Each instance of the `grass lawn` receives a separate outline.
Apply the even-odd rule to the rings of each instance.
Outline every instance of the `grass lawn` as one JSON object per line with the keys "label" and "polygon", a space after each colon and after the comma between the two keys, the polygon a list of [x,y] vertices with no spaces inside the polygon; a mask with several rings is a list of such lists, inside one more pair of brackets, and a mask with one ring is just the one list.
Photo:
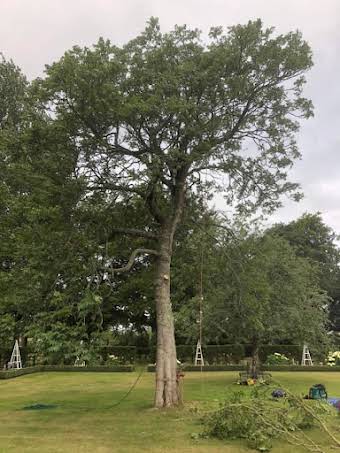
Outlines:
{"label": "grass lawn", "polygon": [[[34,374],[0,382],[0,453],[16,451],[20,453],[37,452],[41,453],[50,452],[76,453],[91,452],[99,453],[118,452],[124,453],[151,452],[244,453],[252,451],[238,442],[228,443],[216,440],[193,440],[190,433],[199,433],[202,429],[196,416],[189,408],[196,404],[215,402],[223,399],[228,392],[240,389],[232,384],[237,376],[237,372],[226,372],[186,373],[184,387],[184,397],[187,402],[186,408],[182,410],[157,411],[152,408],[154,373],[144,373],[136,387],[124,402],[117,407],[112,407],[130,387],[137,377],[137,373],[98,373],[46,372],[39,374]],[[298,393],[306,393],[311,384],[324,382],[330,396],[340,396],[340,373],[297,372],[273,373],[273,378],[291,390]],[[283,442],[277,442],[272,453],[297,453],[305,451],[302,447],[297,448]],[[56,404],[57,408],[38,411],[24,411],[22,407],[34,403]],[[335,451],[323,437],[322,431],[314,430],[311,434],[318,443],[323,444],[325,452]],[[340,438],[340,423],[334,418],[334,430]]]}

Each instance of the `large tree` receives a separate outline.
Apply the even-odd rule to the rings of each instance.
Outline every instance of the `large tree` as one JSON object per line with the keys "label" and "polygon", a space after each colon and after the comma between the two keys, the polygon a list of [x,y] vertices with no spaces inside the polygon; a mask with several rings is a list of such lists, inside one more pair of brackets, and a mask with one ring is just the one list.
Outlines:
{"label": "large tree", "polygon": [[0,321],[3,334],[1,341],[0,353],[3,353],[12,343],[15,331],[15,311],[8,299],[9,290],[11,278],[11,270],[13,267],[15,251],[15,240],[14,229],[22,221],[15,211],[15,203],[19,191],[16,185],[12,184],[10,170],[13,163],[9,151],[11,137],[17,135],[25,126],[25,109],[27,98],[27,89],[28,85],[26,79],[18,67],[10,60],[6,60],[4,56],[0,52],[0,245]]}
{"label": "large tree", "polygon": [[13,128],[18,129],[22,123],[28,83],[25,78],[20,69],[16,66],[12,60],[7,60],[0,52],[0,127],[0,131],[6,128]]}
{"label": "large tree", "polygon": [[[304,73],[312,64],[310,48],[298,32],[276,35],[273,29],[264,29],[260,20],[229,28],[227,34],[220,28],[211,29],[208,41],[202,39],[199,31],[177,26],[170,33],[162,33],[157,20],[151,19],[144,32],[120,49],[101,39],[92,49],[75,47],[47,69],[45,78],[36,84],[38,106],[62,132],[63,139],[78,157],[77,173],[85,183],[87,200],[99,194],[112,204],[113,217],[115,202],[129,202],[132,197],[139,197],[146,208],[142,227],[136,228],[133,217],[129,226],[116,219],[114,224],[102,225],[107,241],[116,233],[138,236],[146,242],[132,253],[128,263],[120,271],[129,270],[138,254],[153,254],[156,262],[154,282],[157,319],[157,355],[155,407],[174,406],[179,402],[176,378],[176,350],[170,292],[171,260],[176,230],[181,220],[186,201],[197,194],[195,187],[205,173],[212,189],[225,192],[228,202],[240,209],[261,207],[268,210],[278,207],[281,193],[296,195],[296,185],[288,182],[286,171],[299,155],[295,139],[298,128],[297,118],[311,116],[311,103],[302,96]],[[117,273],[106,261],[103,271]]]}
{"label": "large tree", "polygon": [[329,296],[332,300],[330,311],[330,318],[332,322],[332,328],[339,333],[340,329],[340,318],[339,314],[340,302],[340,250],[337,241],[339,237],[331,228],[324,223],[320,213],[306,213],[299,218],[287,224],[282,223],[275,225],[271,228],[272,232],[285,238],[294,248],[298,256],[306,258],[317,270],[317,278],[320,286]]}

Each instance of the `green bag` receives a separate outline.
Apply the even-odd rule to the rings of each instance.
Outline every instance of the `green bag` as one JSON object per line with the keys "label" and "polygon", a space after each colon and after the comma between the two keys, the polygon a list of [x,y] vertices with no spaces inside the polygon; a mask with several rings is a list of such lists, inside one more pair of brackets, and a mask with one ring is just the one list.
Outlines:
{"label": "green bag", "polygon": [[309,390],[309,399],[315,399],[313,400],[323,399],[327,399],[327,392],[325,386],[322,384],[315,384],[317,385],[313,385]]}

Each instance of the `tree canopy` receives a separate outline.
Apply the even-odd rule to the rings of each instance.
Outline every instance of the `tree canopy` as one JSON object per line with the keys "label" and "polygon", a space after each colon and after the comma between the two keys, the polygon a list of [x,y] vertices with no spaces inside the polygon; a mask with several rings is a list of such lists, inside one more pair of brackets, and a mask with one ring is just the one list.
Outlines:
{"label": "tree canopy", "polygon": [[[61,313],[64,322],[77,325],[83,335],[91,336],[91,325],[103,326],[103,308],[113,300],[104,294],[107,288],[116,287],[124,272],[132,269],[134,262],[145,270],[154,265],[153,282],[157,336],[157,360],[155,406],[160,407],[178,404],[174,323],[170,296],[171,262],[180,229],[187,213],[194,213],[202,199],[202,190],[224,192],[226,203],[238,212],[271,211],[280,205],[282,193],[299,199],[298,185],[289,181],[287,172],[299,154],[296,139],[300,119],[312,116],[312,104],[303,96],[304,74],[312,65],[311,50],[298,31],[278,36],[273,28],[265,28],[260,20],[232,27],[225,31],[219,27],[212,28],[206,41],[200,31],[179,25],[167,33],[162,33],[158,21],[152,18],[139,36],[120,48],[101,38],[92,48],[75,46],[58,61],[47,67],[43,78],[35,80],[28,88],[12,63],[6,79],[21,101],[16,85],[19,79],[29,100],[25,105],[25,121],[16,132],[6,125],[6,134],[1,134],[2,165],[7,178],[2,188],[10,193],[14,204],[6,207],[3,217],[13,225],[12,249],[8,255],[10,264],[5,280],[16,286],[16,295],[7,293],[17,310],[24,305],[25,281],[30,281],[30,309],[38,304],[58,318],[49,320],[52,329]],[[37,316],[21,308],[21,317]],[[41,326],[49,325],[42,316]],[[123,257],[130,258],[124,265]]]}

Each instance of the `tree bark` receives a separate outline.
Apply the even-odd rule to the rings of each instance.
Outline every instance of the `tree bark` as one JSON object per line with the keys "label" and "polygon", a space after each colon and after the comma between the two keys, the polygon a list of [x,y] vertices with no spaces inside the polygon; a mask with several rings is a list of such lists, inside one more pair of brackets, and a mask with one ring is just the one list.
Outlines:
{"label": "tree bark", "polygon": [[177,381],[177,361],[173,315],[170,294],[170,269],[173,245],[173,241],[177,226],[180,221],[184,207],[186,188],[185,182],[187,168],[177,172],[176,185],[172,194],[172,214],[167,218],[163,218],[161,225],[159,240],[159,252],[155,280],[155,295],[157,318],[157,347],[155,407],[159,408],[176,406],[182,402],[180,394],[180,387]]}
{"label": "tree bark", "polygon": [[157,348],[156,371],[155,407],[159,408],[177,406],[180,401],[177,383],[177,361],[174,328],[174,323],[170,295],[170,272],[172,241],[171,233],[167,227],[163,232],[160,239],[160,254],[157,260],[157,266],[155,280],[155,294],[157,317]]}
{"label": "tree bark", "polygon": [[259,345],[257,339],[253,339],[252,348],[252,352],[251,365],[250,372],[251,376],[253,379],[257,379],[258,375],[259,367]]}

